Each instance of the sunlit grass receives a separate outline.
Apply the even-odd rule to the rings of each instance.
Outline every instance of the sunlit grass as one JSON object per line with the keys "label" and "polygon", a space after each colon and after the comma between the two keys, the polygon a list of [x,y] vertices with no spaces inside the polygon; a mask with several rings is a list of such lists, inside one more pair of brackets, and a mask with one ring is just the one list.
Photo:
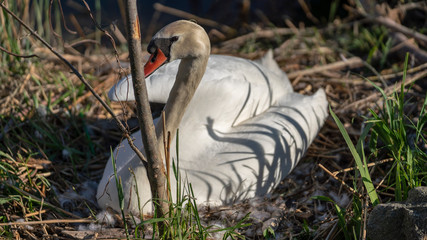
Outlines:
{"label": "sunlit grass", "polygon": [[[0,222],[14,222],[16,217],[36,222],[39,209],[53,209],[51,217],[63,214],[48,206],[46,202],[59,206],[53,188],[60,186],[59,191],[79,183],[92,174],[91,165],[94,158],[101,159],[101,166],[108,157],[108,147],[94,135],[91,123],[95,114],[90,110],[94,108],[93,101],[78,101],[86,92],[84,85],[74,82],[66,71],[56,69],[39,58],[24,58],[2,53],[0,57],[0,82],[3,88],[1,99],[11,98],[3,103],[0,118],[0,201],[1,211]],[[362,211],[364,202],[369,200],[369,208],[380,202],[382,192],[393,193],[394,197],[386,200],[404,200],[409,190],[416,186],[427,185],[426,152],[426,117],[427,97],[423,101],[419,112],[408,112],[409,87],[387,96],[380,87],[374,86],[382,95],[382,105],[372,110],[365,120],[364,132],[353,145],[348,134],[345,138],[358,167],[352,174],[355,190],[352,205],[346,208],[339,206],[328,198],[317,198],[331,203],[343,237],[347,239],[359,239],[363,218],[367,213]],[[233,53],[251,54],[269,48],[277,48],[287,41],[289,45],[280,50],[286,52],[287,61],[297,69],[341,60],[339,54],[312,54],[320,47],[334,49],[341,48],[356,54],[380,71],[388,67],[395,72],[402,70],[402,65],[390,61],[391,39],[387,28],[373,24],[361,24],[346,28],[335,27],[330,33],[320,32],[321,26],[315,26],[313,32],[305,32],[304,37],[293,34],[281,36],[277,35],[270,39],[250,39]],[[203,225],[191,189],[191,184],[181,179],[177,188],[181,189],[176,201],[170,203],[171,210],[165,218],[142,219],[142,223],[136,227],[136,237],[143,238],[147,226],[164,220],[168,221],[163,238],[188,238],[205,239],[217,231],[224,231],[224,238],[243,238],[237,232],[239,228],[246,226],[244,220],[226,229],[215,229]],[[52,33],[48,16],[49,0],[32,1],[5,1],[10,9],[28,23],[45,39],[59,49],[64,47]],[[39,46],[19,24],[4,13],[0,11],[0,46],[15,54],[28,55],[33,53],[34,47]],[[386,174],[381,177],[386,187],[378,185],[378,173],[365,165],[385,157],[394,159],[392,163],[386,166]],[[317,225],[305,220],[298,239],[313,238]],[[55,0],[52,9],[53,27],[61,36],[61,17]],[[0,237],[13,238],[13,227],[0,227]],[[328,21],[332,24],[336,17],[338,1],[333,1]],[[273,238],[276,232],[267,230],[263,233],[265,238]],[[95,12],[100,13],[102,1],[96,0]],[[99,31],[93,36],[99,41],[101,36]],[[136,216],[132,216],[133,226],[137,225]],[[367,192],[370,199],[359,198]],[[129,218],[122,215],[130,227]],[[304,58],[297,50],[305,51]],[[88,80],[99,78],[87,75]],[[95,14],[99,23],[100,14]],[[340,128],[344,136],[346,129]],[[425,32],[425,28],[418,31]]]}
{"label": "sunlit grass", "polygon": [[[427,154],[419,148],[426,145],[426,132],[424,128],[427,121],[426,109],[427,103],[427,96],[425,97],[420,113],[410,117],[405,114],[406,102],[404,84],[406,76],[408,58],[408,54],[405,63],[403,80],[400,91],[395,91],[391,96],[387,96],[381,88],[372,83],[378,91],[382,94],[383,100],[383,106],[378,114],[371,109],[372,117],[368,118],[366,122],[372,124],[372,135],[370,144],[371,150],[374,154],[384,150],[388,156],[393,158],[394,162],[388,176],[388,182],[390,186],[395,188],[395,200],[400,201],[406,199],[409,190],[416,187],[427,184],[426,172]],[[413,119],[417,119],[416,123]]]}
{"label": "sunlit grass", "polygon": [[[405,96],[406,89],[404,87],[406,75],[408,59],[408,54],[405,61],[403,80],[399,90],[395,91],[389,96],[379,87],[371,82],[371,84],[382,94],[383,105],[379,110],[369,109],[372,116],[366,118],[364,130],[357,142],[357,147],[354,146],[347,132],[339,119],[331,109],[330,112],[346,142],[355,161],[357,167],[353,178],[363,182],[364,188],[368,195],[372,206],[376,205],[381,202],[377,194],[378,189],[374,187],[367,164],[371,161],[375,161],[380,154],[385,155],[393,159],[391,167],[383,179],[387,179],[386,183],[389,188],[394,188],[394,201],[401,201],[407,198],[409,190],[419,186],[423,186],[427,185],[427,154],[422,150],[420,146],[426,146],[426,142],[427,133],[425,129],[425,125],[427,121],[426,109],[427,105],[427,94],[424,100],[419,113],[411,116],[406,115],[407,102]],[[353,194],[353,203],[350,216],[334,202],[329,198],[321,196],[315,198],[315,199],[332,202],[338,216],[339,224],[344,235],[345,239],[357,239],[361,236],[362,214],[362,204],[359,197],[360,191]],[[365,147],[368,143],[369,147]]]}

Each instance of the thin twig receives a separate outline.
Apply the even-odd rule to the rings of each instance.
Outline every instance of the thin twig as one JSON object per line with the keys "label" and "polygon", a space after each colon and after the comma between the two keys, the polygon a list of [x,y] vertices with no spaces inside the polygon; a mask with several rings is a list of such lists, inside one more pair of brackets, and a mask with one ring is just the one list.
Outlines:
{"label": "thin twig", "polygon": [[364,206],[363,215],[364,215],[363,220],[363,227],[362,236],[362,240],[366,240],[367,232],[366,225],[367,227],[367,214],[368,216],[367,210],[368,206],[368,202],[365,198],[364,202]]}
{"label": "thin twig", "polygon": [[354,58],[347,59],[343,61],[333,63],[321,66],[314,67],[310,69],[301,70],[301,71],[292,72],[288,74],[288,77],[292,79],[297,77],[299,76],[308,75],[320,72],[331,70],[335,70],[344,68],[348,67],[351,68],[355,68],[360,67],[364,65],[362,60],[358,57],[352,57]]}
{"label": "thin twig", "polygon": [[[163,127],[163,143],[165,160],[166,168],[167,183],[168,185],[167,198],[169,202],[170,200],[170,178],[169,173],[168,154],[168,150],[169,152],[168,145],[168,139],[166,136],[166,126],[165,113],[164,109],[161,113],[162,118],[163,122],[162,129]],[[168,136],[169,138],[169,135]]]}
{"label": "thin twig", "polygon": [[63,38],[57,33],[55,31],[52,24],[52,19],[51,14],[52,16],[51,12],[52,10],[53,0],[50,0],[48,13],[49,23],[51,30],[54,35],[55,36],[60,39],[61,39],[62,43],[63,42]]}
{"label": "thin twig", "polygon": [[305,13],[308,19],[310,19],[313,23],[318,24],[320,23],[318,19],[312,14],[309,7],[305,1],[303,0],[298,0],[298,2]]}
{"label": "thin twig", "polygon": [[377,16],[370,19],[373,21],[379,23],[395,31],[400,32],[406,35],[410,36],[419,41],[424,45],[427,45],[427,35],[425,35],[407,27],[397,23],[388,17]]}
{"label": "thin twig", "polygon": [[7,53],[7,54],[17,57],[25,58],[38,57],[36,54],[26,55],[21,55],[13,53],[0,46],[0,50]]}
{"label": "thin twig", "polygon": [[[343,113],[355,107],[359,109],[361,108],[359,107],[365,107],[369,105],[370,104],[375,103],[377,99],[381,97],[381,93],[377,92],[374,92],[374,93],[362,99],[349,104],[338,110],[335,112],[342,113]],[[418,80],[422,79],[427,76],[427,70],[426,70],[416,74],[416,75],[411,78],[405,80],[404,84],[403,82],[403,80],[391,86],[387,87],[383,92],[387,95],[393,94],[391,93],[398,91],[398,92],[402,89],[399,87],[403,84],[406,88],[406,86],[411,84]]]}
{"label": "thin twig", "polygon": [[[379,165],[384,163],[393,161],[395,159],[391,158],[387,158],[389,159],[385,159],[378,161],[377,161],[367,164],[367,168],[368,167]],[[336,176],[337,175],[341,173],[346,172],[352,171],[356,169],[359,169],[359,167],[352,167],[348,168],[333,172],[332,174]]]}
{"label": "thin twig", "polygon": [[263,30],[249,33],[229,40],[222,43],[221,46],[227,48],[235,48],[243,44],[247,41],[251,39],[266,38],[271,38],[278,35],[291,35],[295,33],[289,28],[277,28],[275,29]]}
{"label": "thin twig", "polygon": [[[124,72],[125,71],[121,65],[119,58],[119,56],[114,39],[108,31],[102,28],[98,22],[95,19],[93,15],[89,6],[85,0],[82,0],[86,7],[91,18],[97,29],[104,33],[108,38],[109,38],[114,50],[116,61],[118,65],[120,70],[119,71],[120,74]],[[130,143],[128,137],[128,142],[129,142],[131,147],[139,157],[146,168],[146,169],[151,170],[147,163],[149,161],[133,143],[134,142]],[[151,114],[151,108],[150,110],[148,103],[148,99],[147,101],[147,106],[144,107],[144,111],[142,115],[138,113],[138,118],[140,121],[140,117],[145,115],[148,120],[149,117],[152,121]],[[148,134],[150,130],[145,128],[140,124],[141,129],[139,130]],[[145,82],[143,83],[138,83],[137,80],[133,81],[134,86],[135,88],[135,84],[144,84],[144,88],[145,86]],[[150,156],[151,152],[147,152],[147,148],[146,151],[147,156]],[[145,135],[143,133],[143,141],[144,142]],[[137,101],[137,107],[139,106],[138,99]],[[138,94],[136,93],[139,90],[135,90],[135,94]],[[148,126],[149,125],[151,124],[147,122]],[[122,108],[124,109],[124,107],[122,104]],[[137,15],[137,12],[134,14]],[[145,144],[143,143],[144,144],[144,148],[145,148]],[[139,29],[137,30],[140,31]],[[141,52],[143,51],[138,51]],[[138,26],[139,27],[139,23]]]}
{"label": "thin twig", "polygon": [[70,17],[71,22],[74,26],[74,27],[76,30],[78,34],[81,38],[85,38],[85,34],[86,35],[83,30],[83,29],[77,19],[74,14],[71,14]]}
{"label": "thin twig", "polygon": [[[68,28],[67,23],[65,20],[65,18],[61,2],[62,1],[58,0],[57,1],[60,11],[62,20],[65,30],[71,34],[75,35],[76,34],[78,33],[76,31],[72,31],[72,30]],[[50,17],[51,13],[51,9],[50,8],[49,11],[49,18],[52,18]],[[49,5],[52,5],[53,1],[54,0],[51,0],[51,4]],[[51,6],[49,7],[51,8]],[[53,28],[52,29],[53,31]]]}
{"label": "thin twig", "polygon": [[347,10],[363,16],[370,21],[375,22],[377,23],[385,26],[396,32],[400,32],[408,36],[410,36],[419,41],[422,45],[427,45],[427,35],[425,35],[421,33],[409,28],[394,21],[390,18],[389,17],[381,16],[377,9],[374,8],[374,4],[370,5],[363,5],[363,9],[357,8],[358,9],[355,8],[347,7]]}
{"label": "thin twig", "polygon": [[[375,74],[382,83],[384,87],[386,87],[388,86],[387,83],[382,76],[371,64],[366,61],[363,61],[363,65]],[[343,49],[339,48],[331,48],[338,51],[346,56],[356,57],[355,56],[355,55]]]}
{"label": "thin twig", "polygon": [[173,8],[165,6],[159,3],[155,3],[153,6],[156,11],[163,12],[176,16],[183,18],[196,20],[199,24],[204,25],[211,27],[218,28],[222,31],[226,33],[231,35],[235,33],[237,31],[236,30],[226,25],[222,24],[219,23],[209,19],[202,18],[192,14]]}
{"label": "thin twig", "polygon": [[129,132],[117,117],[112,110],[102,98],[98,95],[87,81],[71,63],[69,62],[48,43],[42,38],[31,28],[12,12],[5,6],[2,1],[1,7],[10,15],[29,31],[30,33],[44,45],[54,54],[66,65],[72,70],[72,71],[88,89],[107,111],[108,111],[115,121],[120,129],[124,134],[128,141],[130,146],[135,152],[142,161],[147,162],[144,156],[138,148],[134,144]]}
{"label": "thin twig", "polygon": [[121,44],[126,44],[127,42],[126,38],[125,37],[122,33],[118,27],[115,23],[111,23],[113,24],[110,24],[110,29],[114,35],[118,40]]}
{"label": "thin twig", "polygon": [[[407,70],[406,73],[409,74],[417,72],[421,70],[427,69],[427,62],[423,64],[422,64]],[[400,72],[390,74],[382,75],[381,77],[385,80],[393,78],[400,77],[404,75],[404,71],[400,71]],[[366,83],[366,79],[373,81],[378,79],[378,76],[370,76],[370,77],[354,79],[357,80],[362,80]]]}
{"label": "thin twig", "polygon": [[158,24],[161,13],[161,12],[157,10],[156,9],[152,15],[152,16],[147,28],[146,27],[145,36],[147,37],[143,40],[148,42],[152,38],[155,31],[155,27],[158,25],[156,24],[157,22]]}
{"label": "thin twig", "polygon": [[[47,210],[42,210],[40,209],[39,211],[26,214],[25,217],[26,218],[38,215],[40,215],[47,212]],[[41,207],[43,206],[42,204]]]}
{"label": "thin twig", "polygon": [[91,43],[96,44],[101,44],[97,41],[92,39],[81,39],[83,40],[79,40],[75,42],[73,42],[67,45],[70,47],[74,47],[77,46],[81,44]]}
{"label": "thin twig", "polygon": [[426,63],[427,61],[427,52],[422,49],[420,49],[417,45],[413,43],[412,39],[408,39],[405,35],[399,32],[396,32],[389,35],[395,40],[394,46],[391,50],[390,48],[390,53],[395,52],[399,52],[402,57],[406,55],[407,52],[414,56],[418,63]]}
{"label": "thin twig", "polygon": [[358,194],[361,198],[362,196],[360,194],[351,187],[347,185],[344,181],[339,178],[331,172],[325,167],[321,164],[319,162],[318,166],[333,178],[339,182],[354,194]]}
{"label": "thin twig", "polygon": [[36,221],[24,222],[12,222],[0,223],[0,226],[4,226],[23,225],[35,225],[48,224],[67,223],[92,223],[96,222],[95,220],[91,219],[51,219],[49,220]]}
{"label": "thin twig", "polygon": [[[168,180],[168,188],[170,189],[171,178],[170,165],[170,150],[171,138],[171,134],[168,130],[167,135],[167,146],[166,144],[167,151],[167,155],[165,156],[166,162],[166,172]],[[168,200],[171,201],[170,197],[168,195]],[[169,191],[168,192],[169,194]]]}
{"label": "thin twig", "polygon": [[85,0],[82,0],[86,7],[93,22],[97,28],[98,29],[104,33],[110,40],[110,41],[112,44],[116,54],[116,59],[118,55],[116,45],[114,40],[110,33],[106,30],[101,27],[98,22],[97,22],[92,14],[91,10],[89,6]]}
{"label": "thin twig", "polygon": [[313,28],[315,27],[310,28],[306,28],[302,30],[295,27],[291,21],[289,24],[292,24],[290,28],[279,28],[263,30],[253,32],[225,41],[221,43],[221,47],[226,49],[224,50],[234,49],[239,47],[249,40],[255,40],[261,38],[272,38],[276,36],[295,35],[300,35],[329,32],[335,29],[341,29],[350,27],[356,24],[362,24],[370,21],[366,19],[359,20],[347,23],[343,23],[336,25],[331,25],[327,27],[321,29]]}

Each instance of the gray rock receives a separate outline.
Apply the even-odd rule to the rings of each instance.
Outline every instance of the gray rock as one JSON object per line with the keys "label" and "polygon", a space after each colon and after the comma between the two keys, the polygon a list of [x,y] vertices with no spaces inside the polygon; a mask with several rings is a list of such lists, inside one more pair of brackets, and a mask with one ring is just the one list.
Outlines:
{"label": "gray rock", "polygon": [[408,197],[406,201],[406,202],[414,204],[421,203],[427,203],[427,187],[418,187],[414,189],[413,189],[408,192]]}
{"label": "gray rock", "polygon": [[404,202],[395,202],[383,204],[380,204],[374,208],[369,217],[367,228],[367,234],[369,239],[374,240],[387,239],[392,240],[396,239],[397,240],[423,240],[427,239],[427,187],[418,187],[409,191],[407,200]]}

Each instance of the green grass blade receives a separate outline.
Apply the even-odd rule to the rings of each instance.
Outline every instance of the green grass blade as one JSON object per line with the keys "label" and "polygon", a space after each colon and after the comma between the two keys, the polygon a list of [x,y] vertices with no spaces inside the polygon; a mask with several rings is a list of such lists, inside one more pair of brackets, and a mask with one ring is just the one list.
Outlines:
{"label": "green grass blade", "polygon": [[378,204],[379,200],[374,186],[370,177],[369,172],[366,165],[364,165],[361,159],[359,154],[356,149],[349,136],[343,125],[331,108],[330,109],[330,113],[337,125],[339,129],[353,156],[359,171],[362,178],[362,180],[367,191],[371,201],[374,206]]}
{"label": "green grass blade", "polygon": [[119,202],[119,206],[121,210],[123,220],[127,239],[129,239],[129,234],[127,225],[126,218],[124,211],[124,196],[123,189],[120,176],[118,176],[117,171],[114,153],[111,147],[110,150],[110,154],[113,166],[114,174],[116,185]]}

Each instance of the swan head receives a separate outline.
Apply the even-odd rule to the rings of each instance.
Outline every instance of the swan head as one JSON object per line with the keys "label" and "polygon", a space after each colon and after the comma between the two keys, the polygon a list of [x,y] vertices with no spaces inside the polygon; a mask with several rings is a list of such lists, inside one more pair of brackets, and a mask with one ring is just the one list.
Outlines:
{"label": "swan head", "polygon": [[191,21],[185,20],[180,20],[169,24],[164,27],[158,32],[154,36],[148,45],[147,50],[151,55],[148,61],[144,67],[145,76],[147,77],[162,65],[177,59],[209,57],[210,51],[210,43],[209,38],[205,30],[199,25]]}

